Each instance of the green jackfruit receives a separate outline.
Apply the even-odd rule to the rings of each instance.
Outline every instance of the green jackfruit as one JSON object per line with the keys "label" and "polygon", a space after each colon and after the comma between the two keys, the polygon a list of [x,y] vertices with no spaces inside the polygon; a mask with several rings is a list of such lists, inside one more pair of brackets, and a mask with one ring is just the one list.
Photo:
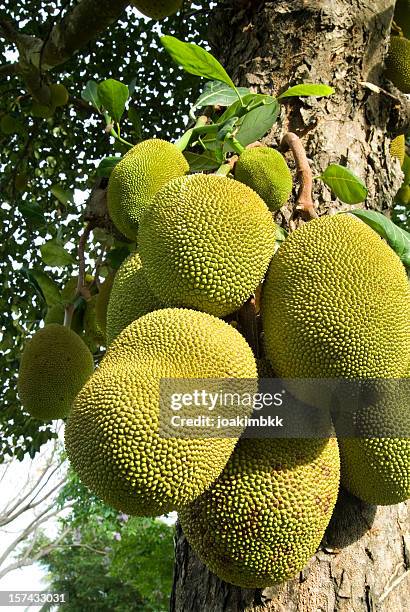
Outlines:
{"label": "green jackfruit", "polygon": [[353,425],[355,437],[339,437],[342,468],[342,483],[346,489],[367,503],[379,505],[397,504],[410,498],[410,378],[398,380],[373,381],[368,385],[367,394],[375,396],[358,408],[345,409],[341,416],[340,423],[336,422],[337,431],[342,426]]}
{"label": "green jackfruit", "polygon": [[93,353],[101,346],[105,345],[105,336],[98,323],[96,313],[96,305],[97,295],[94,295],[87,301],[83,319],[84,331],[84,341]]}
{"label": "green jackfruit", "polygon": [[410,39],[410,0],[397,0],[395,7],[394,20],[397,25],[401,28],[403,34],[406,38]]}
{"label": "green jackfruit", "polygon": [[275,211],[282,207],[288,200],[292,190],[292,177],[284,157],[277,151],[268,147],[255,147],[244,151],[235,165],[235,179],[247,185],[255,191],[265,202],[271,211]]}
{"label": "green jackfruit", "polygon": [[107,344],[110,345],[113,340],[117,337],[122,330],[135,320],[148,313],[163,307],[159,300],[154,296],[149,287],[143,270],[141,260],[138,253],[133,253],[121,265],[115,277],[107,309]]}
{"label": "green jackfruit", "polygon": [[140,143],[131,149],[120,161],[115,167],[110,176],[107,194],[107,200],[110,217],[118,230],[131,240],[136,240],[139,221],[143,212],[157,192],[172,179],[182,176],[189,170],[189,166],[182,153],[171,143],[158,139],[152,139]]}
{"label": "green jackfruit", "polygon": [[237,438],[163,438],[158,434],[160,379],[165,378],[256,378],[256,364],[252,351],[242,336],[228,324],[207,314],[183,309],[163,309],[148,314],[126,327],[112,344],[94,374],[78,395],[66,427],[66,448],[70,461],[84,483],[97,495],[118,510],[137,515],[161,515],[193,500],[217,478],[231,455]]}
{"label": "green jackfruit", "polygon": [[160,20],[174,14],[181,9],[184,0],[131,0],[131,4],[137,8],[144,15],[153,19]]}
{"label": "green jackfruit", "polygon": [[397,157],[399,160],[401,165],[403,165],[405,156],[405,135],[399,135],[391,141],[389,149],[390,149],[390,153],[392,157]]}
{"label": "green jackfruit", "polygon": [[145,274],[152,291],[163,304],[202,310],[216,316],[224,316],[237,310],[253,293],[263,278],[274,251],[276,226],[265,203],[254,191],[236,180],[214,175],[197,174],[172,180],[158,193],[141,219],[138,243]]}
{"label": "green jackfruit", "polygon": [[95,304],[95,308],[96,322],[103,335],[106,339],[107,327],[107,314],[108,304],[114,280],[115,273],[110,273],[104,281],[100,286],[99,291],[96,298]]}
{"label": "green jackfruit", "polygon": [[410,185],[406,185],[402,187],[401,187],[397,193],[395,197],[395,201],[399,204],[406,207],[410,205]]}
{"label": "green jackfruit", "polygon": [[337,497],[340,471],[337,441],[333,438],[328,440],[282,439],[267,439],[263,440],[245,439],[240,441],[226,467],[216,482],[191,504],[180,510],[179,517],[183,531],[196,554],[217,576],[225,581],[244,588],[263,588],[289,579],[301,571],[319,545],[332,514]]}
{"label": "green jackfruit", "polygon": [[69,99],[69,94],[66,88],[63,84],[52,84],[50,86],[51,102],[52,106],[57,107],[66,105]]}
{"label": "green jackfruit", "polygon": [[397,36],[391,36],[389,53],[386,59],[386,76],[398,89],[404,93],[410,93],[410,40]]}
{"label": "green jackfruit", "polygon": [[47,421],[51,419],[65,418],[69,412],[75,397],[92,373],[94,368],[92,355],[80,337],[73,331],[61,325],[51,324],[36,332],[26,345],[21,359],[18,380],[18,393],[24,408],[35,418]]}
{"label": "green jackfruit", "polygon": [[282,244],[272,260],[263,290],[262,311],[266,353],[277,376],[287,378],[394,378],[403,376],[410,361],[410,290],[406,272],[398,257],[376,232],[353,216],[340,214],[310,221],[292,233]]}

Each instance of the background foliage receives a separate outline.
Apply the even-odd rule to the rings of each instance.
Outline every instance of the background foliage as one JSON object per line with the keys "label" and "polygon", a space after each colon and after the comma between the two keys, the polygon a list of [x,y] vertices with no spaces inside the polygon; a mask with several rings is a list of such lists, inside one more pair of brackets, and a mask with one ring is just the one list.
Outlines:
{"label": "background foliage", "polygon": [[[199,78],[184,73],[158,44],[160,28],[150,20],[139,18],[135,9],[127,9],[127,15],[57,70],[50,73],[51,82],[64,84],[70,94],[69,105],[57,108],[53,117],[44,119],[34,115],[33,102],[19,77],[12,76],[0,79],[0,116],[11,115],[15,121],[13,134],[0,133],[1,244],[0,249],[0,322],[2,334],[0,349],[2,362],[0,368],[2,405],[0,409],[0,461],[12,454],[21,460],[26,452],[33,456],[48,439],[54,436],[51,425],[40,425],[23,413],[16,397],[16,379],[21,351],[27,334],[37,328],[45,315],[47,294],[54,291],[47,279],[42,276],[43,271],[61,287],[69,276],[77,272],[73,263],[55,261],[59,266],[45,266],[39,247],[53,239],[51,245],[73,254],[83,224],[81,217],[89,190],[95,179],[95,167],[103,157],[124,151],[105,132],[105,123],[80,96],[88,80],[102,81],[108,78],[114,78],[130,86],[133,91],[127,117],[122,126],[124,138],[134,143],[143,138],[155,136],[173,139],[183,126],[189,109],[187,99],[196,99],[201,83]],[[22,32],[46,38],[49,30],[74,3],[65,1],[44,3],[39,0],[1,0],[0,12],[18,24]],[[207,12],[210,4],[193,3],[190,13],[161,21],[161,31],[200,44],[206,41]],[[91,263],[107,245],[106,237],[96,231],[90,256]],[[15,49],[0,39],[0,64],[5,64],[15,56]]]}

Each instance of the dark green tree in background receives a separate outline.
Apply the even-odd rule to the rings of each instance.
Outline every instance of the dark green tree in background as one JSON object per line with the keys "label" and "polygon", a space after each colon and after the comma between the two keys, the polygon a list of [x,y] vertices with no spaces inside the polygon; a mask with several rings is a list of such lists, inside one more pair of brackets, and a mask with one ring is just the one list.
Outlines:
{"label": "dark green tree in background", "polygon": [[[76,252],[79,235],[84,225],[84,203],[96,179],[95,168],[105,156],[124,153],[128,148],[108,135],[104,118],[81,94],[89,80],[100,82],[113,77],[129,87],[131,95],[121,126],[121,137],[134,143],[148,137],[175,138],[181,130],[189,110],[188,99],[195,99],[201,81],[179,69],[158,43],[160,31],[202,44],[206,41],[207,9],[196,3],[191,9],[158,24],[141,16],[125,2],[104,1],[96,3],[91,0],[76,2],[52,2],[1,0],[0,5],[0,143],[1,230],[0,283],[2,288],[0,300],[1,356],[0,461],[11,454],[22,460],[26,452],[33,456],[47,440],[55,435],[51,424],[40,425],[23,412],[16,397],[16,379],[21,352],[27,333],[37,329],[48,308],[60,299],[59,291],[69,277],[77,272]],[[105,231],[96,231],[87,246],[90,274],[97,262],[116,268],[127,253],[127,245],[115,243]],[[69,94],[68,103],[50,110],[49,86],[63,83]],[[39,62],[40,69],[33,68],[31,62]]]}

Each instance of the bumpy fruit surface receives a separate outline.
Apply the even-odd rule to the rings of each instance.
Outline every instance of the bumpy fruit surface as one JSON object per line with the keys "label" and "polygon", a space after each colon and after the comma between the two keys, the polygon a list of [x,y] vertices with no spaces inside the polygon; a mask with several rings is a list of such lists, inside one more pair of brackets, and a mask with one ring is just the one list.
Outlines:
{"label": "bumpy fruit surface", "polygon": [[405,156],[405,135],[399,135],[391,141],[390,146],[390,153],[392,157],[397,157],[399,160],[401,165],[403,165]]}
{"label": "bumpy fruit surface", "polygon": [[266,351],[276,375],[285,378],[392,378],[404,376],[410,361],[410,290],[406,272],[399,258],[374,230],[354,217],[346,214],[339,214],[310,221],[292,233],[279,249],[272,260],[263,289],[262,312]]}
{"label": "bumpy fruit surface", "polygon": [[138,225],[142,214],[157,192],[172,179],[182,176],[189,170],[189,166],[182,153],[171,143],[158,139],[152,139],[140,143],[131,149],[114,168],[110,176],[107,194],[107,200],[110,217],[118,230],[131,240],[136,240],[137,236]]}
{"label": "bumpy fruit surface", "polygon": [[162,305],[149,288],[144,272],[139,254],[135,253],[127,258],[122,264],[116,274],[110,296],[107,312],[107,340],[108,346],[118,336],[121,331],[131,323],[147,313],[160,309]]}
{"label": "bumpy fruit surface", "polygon": [[265,202],[271,211],[275,211],[282,207],[288,200],[292,189],[292,177],[284,157],[277,151],[271,148],[265,147],[256,147],[244,151],[235,166],[235,178],[239,181],[247,185],[255,191]]}
{"label": "bumpy fruit surface", "polygon": [[252,440],[246,439],[240,441],[222,474],[210,488],[191,504],[178,513],[184,533],[196,554],[216,575],[227,582],[246,588],[263,588],[289,579],[301,571],[318,547],[332,514],[338,492],[340,470],[338,448],[336,438],[327,440],[279,439]]}
{"label": "bumpy fruit surface", "polygon": [[21,360],[18,381],[18,392],[24,408],[35,418],[43,420],[62,418],[66,417],[70,410],[75,397],[94,370],[93,358],[88,348],[77,334],[64,326],[56,324],[50,324],[34,334],[25,347]]}
{"label": "bumpy fruit surface", "polygon": [[386,77],[400,90],[404,93],[410,93],[410,40],[397,36],[391,36],[390,45],[388,57],[386,59]]}
{"label": "bumpy fruit surface", "polygon": [[198,309],[217,316],[224,316],[237,310],[253,293],[263,278],[274,251],[276,227],[265,203],[253,190],[238,181],[220,176],[199,174],[172,180],[158,193],[142,218],[138,239],[139,251],[148,283],[154,294],[164,304]]}
{"label": "bumpy fruit surface", "polygon": [[166,513],[192,501],[218,477],[233,451],[237,438],[181,438],[160,436],[158,432],[159,422],[160,382],[162,378],[256,378],[256,364],[252,351],[242,336],[228,324],[207,314],[183,309],[163,309],[148,314],[126,327],[111,345],[96,371],[77,397],[66,427],[66,447],[70,461],[84,483],[97,495],[118,510],[137,515],[153,515]]}

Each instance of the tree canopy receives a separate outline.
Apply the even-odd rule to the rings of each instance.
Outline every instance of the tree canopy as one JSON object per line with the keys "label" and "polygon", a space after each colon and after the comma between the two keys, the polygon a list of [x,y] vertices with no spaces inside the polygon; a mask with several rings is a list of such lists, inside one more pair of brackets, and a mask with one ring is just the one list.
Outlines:
{"label": "tree canopy", "polygon": [[[65,85],[69,96],[68,103],[55,108],[51,116],[29,91],[29,85],[17,67],[18,49],[28,41],[18,42],[21,35],[35,37],[47,42],[52,31],[74,9],[71,2],[51,2],[46,5],[38,0],[29,0],[19,3],[6,0],[1,2],[0,37],[0,118],[3,128],[0,134],[1,162],[1,204],[0,211],[2,230],[0,269],[2,291],[0,300],[2,339],[0,347],[2,355],[1,379],[2,405],[0,412],[0,461],[11,454],[21,459],[27,451],[32,457],[54,433],[51,424],[41,425],[23,412],[16,398],[16,377],[23,344],[28,333],[37,329],[47,310],[57,299],[57,293],[71,275],[77,273],[75,253],[79,234],[83,225],[84,202],[96,178],[95,170],[102,157],[124,153],[127,148],[108,136],[104,119],[81,95],[89,81],[101,82],[112,77],[128,86],[131,96],[121,128],[123,138],[136,144],[141,138],[156,136],[173,139],[182,128],[188,114],[187,97],[195,99],[200,85],[199,79],[184,72],[175,65],[158,42],[160,31],[202,44],[206,41],[207,3],[195,4],[192,10],[167,19],[158,24],[142,17],[132,7],[122,11],[120,18],[68,59],[51,70],[44,70],[41,76],[45,83]],[[103,264],[109,252],[115,250],[112,240],[103,232],[94,232],[93,241],[87,248],[90,274],[97,260]],[[112,254],[113,266],[125,253]]]}

